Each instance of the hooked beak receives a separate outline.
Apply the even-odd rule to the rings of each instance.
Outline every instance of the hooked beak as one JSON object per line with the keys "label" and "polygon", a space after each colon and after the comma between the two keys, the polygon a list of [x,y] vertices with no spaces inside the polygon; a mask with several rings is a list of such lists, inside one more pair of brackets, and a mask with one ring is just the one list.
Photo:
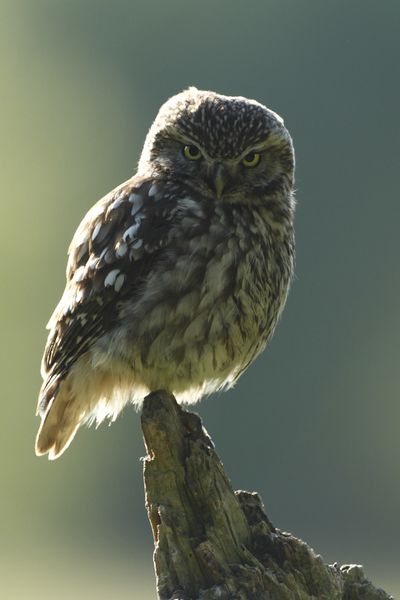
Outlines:
{"label": "hooked beak", "polygon": [[224,189],[225,189],[229,179],[229,174],[226,166],[218,162],[214,167],[212,177],[213,186],[215,190],[218,201],[221,199]]}

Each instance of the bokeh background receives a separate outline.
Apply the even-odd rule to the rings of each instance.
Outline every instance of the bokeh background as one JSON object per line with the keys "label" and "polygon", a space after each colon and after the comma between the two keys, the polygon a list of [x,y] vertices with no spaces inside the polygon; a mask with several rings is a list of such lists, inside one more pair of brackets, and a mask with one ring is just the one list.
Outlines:
{"label": "bokeh background", "polygon": [[274,524],[303,538],[329,562],[361,562],[370,578],[395,596],[400,596],[400,488],[399,199],[400,3],[396,0],[338,0],[329,3],[316,0],[204,0],[195,3],[182,0],[0,0],[1,305],[1,378],[2,384],[0,522],[1,597],[12,599],[153,599],[152,542],[144,508],[140,458],[144,453],[138,416],[131,408],[111,427],[80,431],[71,449],[56,463],[34,457],[33,444],[38,422],[34,414],[40,380],[38,369],[46,334],[44,326],[63,289],[67,245],[81,217],[96,200],[133,173],[146,131],[162,101],[188,85],[257,98],[284,116],[297,150],[297,274],[283,318],[268,350],[230,392],[204,401],[198,408],[236,488],[260,491]]}

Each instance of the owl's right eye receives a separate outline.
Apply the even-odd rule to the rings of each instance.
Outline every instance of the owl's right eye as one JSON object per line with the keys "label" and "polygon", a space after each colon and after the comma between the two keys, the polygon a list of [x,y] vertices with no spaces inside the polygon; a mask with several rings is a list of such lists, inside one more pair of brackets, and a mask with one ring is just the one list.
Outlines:
{"label": "owl's right eye", "polygon": [[202,158],[202,154],[200,150],[194,145],[185,145],[183,149],[183,154],[186,159],[194,161]]}

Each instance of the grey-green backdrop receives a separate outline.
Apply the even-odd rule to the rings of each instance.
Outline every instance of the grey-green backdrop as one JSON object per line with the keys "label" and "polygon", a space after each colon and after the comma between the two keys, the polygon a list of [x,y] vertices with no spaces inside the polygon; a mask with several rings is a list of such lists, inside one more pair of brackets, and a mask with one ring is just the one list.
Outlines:
{"label": "grey-green backdrop", "polygon": [[81,431],[70,450],[55,464],[35,458],[32,447],[38,422],[34,414],[40,378],[38,369],[45,338],[45,324],[63,288],[67,245],[77,224],[90,205],[133,172],[145,134],[161,102],[188,85],[254,97],[282,114],[293,136],[297,153],[297,274],[282,321],[269,348],[232,391],[205,401],[198,407],[235,486],[261,492],[273,523],[305,539],[328,561],[363,563],[370,578],[393,594],[400,594],[400,540],[399,267],[399,57],[400,3],[396,0],[244,0],[129,0],[2,0],[0,4],[1,134],[1,379],[2,383],[0,531],[1,596],[12,599],[154,598],[151,534],[144,511],[140,456],[144,453],[137,414],[129,408],[113,427]]}

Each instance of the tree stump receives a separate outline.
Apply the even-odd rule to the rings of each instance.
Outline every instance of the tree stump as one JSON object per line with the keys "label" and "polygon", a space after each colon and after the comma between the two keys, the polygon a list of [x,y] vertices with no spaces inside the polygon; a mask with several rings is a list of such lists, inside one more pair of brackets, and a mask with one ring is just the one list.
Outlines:
{"label": "tree stump", "polygon": [[213,444],[198,415],[183,410],[172,395],[164,391],[156,391],[145,398],[141,419],[147,455],[144,461],[144,479],[147,510],[155,542],[154,559],[158,598],[162,600],[388,600],[392,597],[372,585],[365,577],[361,565],[325,565],[320,557],[302,541],[274,527],[265,514],[259,494],[242,491],[234,492]]}

